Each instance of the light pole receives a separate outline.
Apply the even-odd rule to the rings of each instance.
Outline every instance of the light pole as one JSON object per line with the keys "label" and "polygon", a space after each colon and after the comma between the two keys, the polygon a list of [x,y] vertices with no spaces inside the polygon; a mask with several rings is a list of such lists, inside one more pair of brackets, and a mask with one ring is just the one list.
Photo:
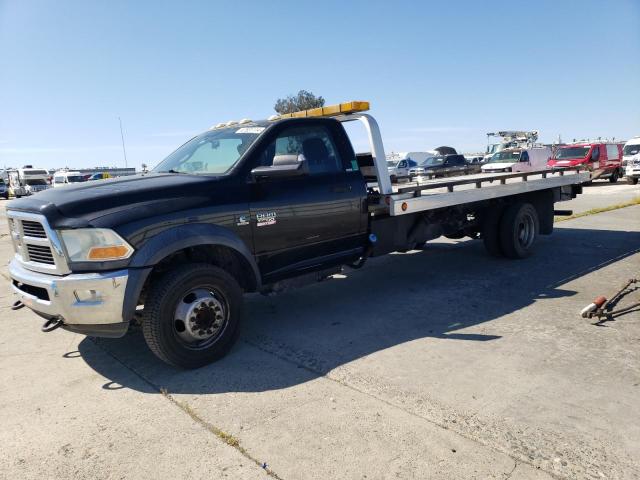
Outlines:
{"label": "light pole", "polygon": [[125,165],[125,168],[127,168],[127,159],[125,145],[123,133],[122,122],[120,117],[118,117],[120,128],[121,137],[122,143],[123,153]]}

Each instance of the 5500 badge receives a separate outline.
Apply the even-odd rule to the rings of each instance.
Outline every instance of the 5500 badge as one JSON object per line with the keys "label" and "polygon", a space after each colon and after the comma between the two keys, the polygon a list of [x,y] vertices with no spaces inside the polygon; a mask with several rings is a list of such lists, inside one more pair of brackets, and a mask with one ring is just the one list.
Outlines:
{"label": "5500 badge", "polygon": [[258,227],[272,225],[276,224],[276,219],[277,215],[276,212],[262,212],[256,214],[257,226]]}

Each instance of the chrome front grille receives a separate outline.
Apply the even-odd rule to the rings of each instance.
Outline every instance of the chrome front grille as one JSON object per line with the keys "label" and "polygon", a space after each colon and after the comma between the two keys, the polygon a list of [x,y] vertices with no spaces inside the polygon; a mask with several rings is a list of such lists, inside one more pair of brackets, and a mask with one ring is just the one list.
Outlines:
{"label": "chrome front grille", "polygon": [[47,238],[45,230],[42,224],[36,221],[22,220],[22,229],[25,237],[42,238]]}
{"label": "chrome front grille", "polygon": [[9,222],[9,227],[17,260],[27,269],[44,273],[50,273],[59,275],[69,273],[69,269],[57,233],[50,228],[46,219],[43,215],[15,211],[8,209],[7,214]]}
{"label": "chrome front grille", "polygon": [[55,261],[50,247],[46,246],[35,245],[27,244],[26,247],[27,247],[28,259],[33,262],[44,263],[50,265],[55,265]]}

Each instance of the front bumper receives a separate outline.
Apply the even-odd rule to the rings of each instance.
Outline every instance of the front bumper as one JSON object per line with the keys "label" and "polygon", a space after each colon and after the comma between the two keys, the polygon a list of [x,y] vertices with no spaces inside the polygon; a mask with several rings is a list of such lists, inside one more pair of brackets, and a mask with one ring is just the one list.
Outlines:
{"label": "front bumper", "polygon": [[123,319],[123,309],[125,301],[125,293],[129,274],[128,270],[101,273],[71,274],[59,276],[36,272],[25,269],[15,258],[9,266],[13,292],[21,302],[38,314],[46,318],[61,318],[64,322],[64,326],[71,330],[91,333],[91,326],[95,326],[95,331],[100,332],[105,326],[112,325],[111,330],[119,331],[128,325],[128,320]]}
{"label": "front bumper", "polygon": [[636,178],[640,177],[640,165],[627,165],[625,169],[625,176],[627,177]]}

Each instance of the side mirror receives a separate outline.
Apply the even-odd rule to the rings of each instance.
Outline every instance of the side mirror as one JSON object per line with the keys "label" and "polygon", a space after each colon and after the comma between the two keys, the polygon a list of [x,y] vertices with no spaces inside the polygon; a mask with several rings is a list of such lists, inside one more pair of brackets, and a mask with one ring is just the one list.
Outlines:
{"label": "side mirror", "polygon": [[274,178],[283,178],[296,176],[307,175],[309,172],[308,162],[304,156],[305,155],[278,155],[274,156],[272,166],[263,166],[254,168],[251,172],[251,174],[254,180]]}

